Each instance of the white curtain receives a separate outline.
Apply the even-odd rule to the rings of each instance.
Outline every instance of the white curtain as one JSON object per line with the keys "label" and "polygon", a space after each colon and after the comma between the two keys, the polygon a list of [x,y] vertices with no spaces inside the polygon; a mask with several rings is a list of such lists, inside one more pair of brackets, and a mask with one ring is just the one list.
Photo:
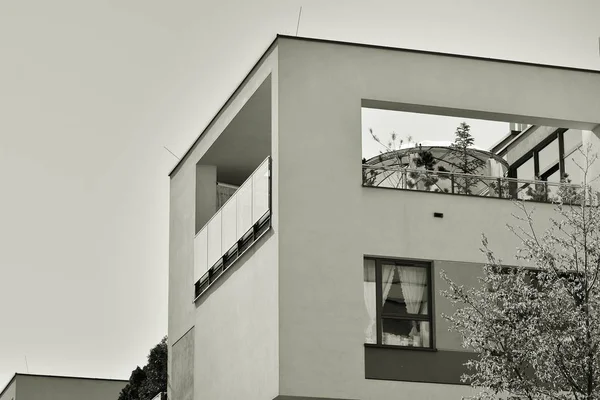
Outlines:
{"label": "white curtain", "polygon": [[395,266],[393,265],[387,265],[383,264],[382,267],[382,282],[383,286],[382,299],[382,305],[384,305],[387,298],[393,282]]}
{"label": "white curtain", "polygon": [[[389,294],[393,281],[394,277],[394,273],[396,269],[395,265],[387,265],[383,264],[382,267],[382,306],[385,305],[386,300]],[[396,336],[392,334],[388,334],[384,332],[382,335],[382,339],[384,344],[390,344],[390,337]]]}
{"label": "white curtain", "polygon": [[426,286],[427,274],[426,268],[414,267],[398,267],[398,271],[400,278],[402,291],[403,293],[407,311],[412,314],[418,314],[420,313]]}
{"label": "white curtain", "polygon": [[[403,266],[405,267],[398,267],[398,273],[400,277],[402,290],[407,310],[410,314],[424,314],[428,311],[424,303],[424,299],[427,277],[427,272],[424,268]],[[420,342],[420,346],[429,346],[429,326],[427,322],[419,322],[419,330],[421,334]],[[409,336],[413,337],[418,335],[414,324]]]}
{"label": "white curtain", "polygon": [[365,260],[364,269],[364,293],[365,305],[369,318],[369,322],[365,331],[365,343],[376,343],[377,339],[376,334],[376,294],[375,271],[375,262],[372,260]]}
{"label": "white curtain", "polygon": [[366,343],[376,343],[376,289],[375,282],[364,282],[364,291],[365,305],[367,309],[369,320],[365,333],[365,337]]}

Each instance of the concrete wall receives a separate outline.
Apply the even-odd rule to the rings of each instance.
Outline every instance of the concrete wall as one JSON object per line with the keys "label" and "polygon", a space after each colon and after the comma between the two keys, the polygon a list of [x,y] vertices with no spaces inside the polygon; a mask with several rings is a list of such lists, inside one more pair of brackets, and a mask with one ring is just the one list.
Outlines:
{"label": "concrete wall", "polygon": [[172,369],[169,370],[168,398],[180,400],[194,400],[194,361],[195,353],[194,328],[193,328],[172,345],[172,358],[176,361],[172,365]]}
{"label": "concrete wall", "polygon": [[478,278],[482,273],[482,263],[476,263],[436,260],[433,265],[432,278],[434,291],[433,295],[434,299],[435,331],[436,348],[439,350],[457,350],[464,351],[461,342],[461,336],[454,332],[448,332],[449,325],[447,321],[440,316],[444,315],[452,315],[456,309],[452,305],[440,292],[448,289],[446,282],[441,278],[440,273],[444,270],[452,280],[468,287],[479,287]]}
{"label": "concrete wall", "polygon": [[129,382],[97,379],[70,378],[24,375],[18,374],[16,380],[17,384],[18,396],[15,400],[79,400],[83,399],[90,400],[113,400],[117,399],[121,390]]}
{"label": "concrete wall", "polygon": [[[510,259],[516,242],[503,228],[514,208],[509,201],[398,191],[361,187],[361,107],[364,99],[392,103],[432,105],[444,110],[477,110],[479,116],[532,116],[551,126],[551,120],[582,122],[587,126],[598,124],[600,104],[600,80],[596,74],[520,65],[281,38],[279,42],[278,192],[279,200],[279,374],[281,395],[347,399],[397,399],[400,393],[408,398],[445,399],[469,394],[467,388],[397,382],[369,381],[364,379],[364,312],[362,259],[365,254],[477,263],[484,261],[478,249],[480,232],[487,232],[493,246],[503,258]],[[472,267],[453,265],[452,269],[470,279]],[[439,346],[456,348],[455,340],[438,338]],[[550,206],[539,205],[540,219],[548,215]],[[444,213],[444,220],[433,219],[433,211]]]}
{"label": "concrete wall", "polygon": [[[227,272],[216,285],[219,289],[194,304],[193,272],[194,260],[193,242],[196,230],[206,214],[196,220],[195,209],[198,204],[210,206],[210,197],[196,204],[197,166],[253,95],[268,78],[274,83],[269,85],[271,116],[276,115],[277,99],[277,49],[273,48],[264,57],[223,109],[204,132],[200,141],[196,143],[171,175],[169,283],[169,344],[177,342],[192,328],[193,346],[186,338],[182,348],[169,346],[170,398],[176,400],[185,399],[192,390],[196,399],[263,399],[268,394],[270,400],[276,396],[278,384],[277,367],[278,360],[277,303],[277,217],[274,209],[272,232],[265,237]],[[191,362],[185,349],[193,348],[193,380],[178,376]],[[211,174],[205,174],[206,181],[212,180]],[[245,151],[253,152],[252,146],[248,146]],[[249,261],[250,254],[256,255]]]}
{"label": "concrete wall", "polygon": [[278,70],[277,61],[278,51],[277,48],[257,71],[257,80],[267,73],[271,75],[271,120],[272,192],[272,226],[270,231],[250,248],[196,304],[195,320],[194,399],[226,400],[233,399],[256,400],[273,399],[279,394],[279,300],[278,273],[279,263],[278,172],[277,121],[278,99]]}
{"label": "concrete wall", "polygon": [[544,126],[532,127],[532,130],[527,132],[522,138],[512,143],[507,152],[507,163],[512,164],[521,158],[526,153],[553,133],[558,128]]}
{"label": "concrete wall", "polygon": [[11,380],[0,394],[0,400],[16,400],[16,376],[11,379]]}
{"label": "concrete wall", "polygon": [[270,232],[261,239],[239,260],[235,263],[198,303],[195,328],[194,399],[228,400],[233,399],[256,400],[272,399],[278,395],[278,283],[277,236]]}
{"label": "concrete wall", "polygon": [[[276,50],[268,53],[257,67],[255,72],[249,76],[246,82],[204,132],[201,139],[190,150],[183,160],[171,174],[170,191],[170,227],[169,262],[169,333],[170,343],[175,342],[194,325],[193,284],[193,241],[196,230],[195,208],[196,196],[196,169],[199,162],[263,82],[273,73],[276,66],[277,57]],[[274,93],[276,85],[272,85]],[[207,217],[203,215],[200,221]]]}
{"label": "concrete wall", "polygon": [[217,211],[217,167],[213,165],[196,165],[195,192],[195,232],[198,233]]}

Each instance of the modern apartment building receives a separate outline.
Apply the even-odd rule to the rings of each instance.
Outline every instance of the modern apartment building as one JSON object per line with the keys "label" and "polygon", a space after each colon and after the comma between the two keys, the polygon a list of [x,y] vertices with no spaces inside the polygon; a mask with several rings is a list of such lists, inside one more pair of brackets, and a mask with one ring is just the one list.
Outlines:
{"label": "modern apartment building", "polygon": [[[513,265],[517,239],[505,228],[515,210],[512,198],[531,201],[541,230],[553,212],[552,199],[560,195],[566,173],[577,183],[577,172],[570,163],[578,147],[597,146],[600,133],[600,72],[285,36],[279,35],[170,174],[169,371],[169,399],[177,400],[424,399],[458,399],[472,390],[460,382],[464,362],[472,356],[440,316],[453,310],[440,293],[444,286],[439,274],[442,269],[462,285],[475,285],[484,260],[479,250],[481,234],[485,233],[498,257]],[[472,149],[469,156],[481,159],[482,172],[475,177],[453,170],[438,171],[431,184],[432,171],[412,170],[409,148],[401,149],[392,156],[361,161],[361,111],[364,107],[507,122],[507,135],[490,149]],[[447,146],[437,143],[420,144],[439,158],[448,153]]]}
{"label": "modern apartment building", "polygon": [[127,385],[128,381],[124,380],[57,376],[25,374],[16,373],[0,393],[0,400],[114,400],[118,399],[120,391]]}

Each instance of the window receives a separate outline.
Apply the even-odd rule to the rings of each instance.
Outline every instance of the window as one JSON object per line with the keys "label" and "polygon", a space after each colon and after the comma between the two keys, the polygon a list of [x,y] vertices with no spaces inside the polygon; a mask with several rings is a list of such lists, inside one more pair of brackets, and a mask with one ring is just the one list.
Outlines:
{"label": "window", "polygon": [[538,157],[538,176],[546,175],[553,166],[556,166],[556,170],[558,170],[559,158],[560,158],[559,145],[559,141],[558,137],[547,145],[539,150],[537,155]]}
{"label": "window", "polygon": [[516,175],[518,179],[525,180],[534,180],[535,178],[534,163],[534,159],[530,158],[516,169]]}
{"label": "window", "polygon": [[365,343],[416,348],[432,348],[431,275],[430,263],[403,260],[364,258],[364,292],[365,304],[369,318],[365,333]]}

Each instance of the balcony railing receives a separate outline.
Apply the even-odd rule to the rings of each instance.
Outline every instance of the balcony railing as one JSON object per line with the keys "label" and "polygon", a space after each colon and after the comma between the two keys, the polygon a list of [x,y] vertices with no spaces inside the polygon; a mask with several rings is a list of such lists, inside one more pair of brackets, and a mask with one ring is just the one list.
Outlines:
{"label": "balcony railing", "polygon": [[267,157],[251,175],[231,196],[200,231],[196,235],[194,241],[194,268],[195,298],[199,296],[236,260],[261,236],[270,228],[271,210],[270,157]]}
{"label": "balcony railing", "polygon": [[578,194],[581,186],[562,182],[562,183],[502,177],[495,177],[440,171],[384,166],[377,166],[363,165],[363,186],[382,187],[409,190],[488,197],[546,202],[551,203],[561,201],[576,203]]}

